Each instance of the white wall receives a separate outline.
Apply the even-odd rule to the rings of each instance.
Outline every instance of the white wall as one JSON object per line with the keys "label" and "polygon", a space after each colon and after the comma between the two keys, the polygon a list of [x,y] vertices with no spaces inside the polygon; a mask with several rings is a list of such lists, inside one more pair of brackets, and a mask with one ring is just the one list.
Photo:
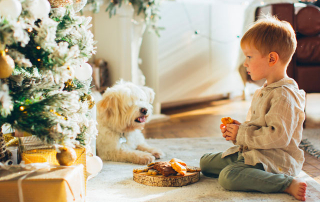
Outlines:
{"label": "white wall", "polygon": [[105,12],[106,8],[106,5],[102,5],[99,13],[93,14],[93,32],[95,41],[97,41],[97,52],[93,59],[103,59],[108,62],[108,64],[110,83],[112,85],[121,78],[130,82],[132,78],[132,70],[131,66],[132,56],[131,46],[132,34],[131,36],[132,28],[132,24],[131,19],[127,16],[132,16],[133,10],[131,6],[122,5],[122,9],[117,9],[117,15],[109,19],[109,13]]}
{"label": "white wall", "polygon": [[[160,32],[161,38],[152,37],[154,41],[150,40],[144,40],[140,54],[143,62],[140,66],[143,71],[149,68],[151,64],[145,62],[149,56],[149,52],[143,49],[148,49],[152,48],[152,44],[156,44],[154,48],[157,48],[158,54],[158,67],[159,88],[158,92],[159,102],[163,105],[171,105],[187,103],[191,101],[201,100],[214,96],[234,92],[242,92],[243,88],[243,84],[238,72],[238,56],[240,52],[240,48],[239,44],[242,31],[243,26],[244,12],[246,6],[239,1],[223,1],[215,0],[207,1],[203,0],[191,1],[186,0],[182,1],[164,1],[160,9],[161,13],[161,19],[158,25],[166,29]],[[197,29],[201,33],[197,35],[193,34]]]}
{"label": "white wall", "polygon": [[[261,0],[178,0],[174,1],[164,1],[160,9],[161,19],[158,24],[166,29],[160,32],[160,39],[151,33],[145,32],[140,53],[142,60],[140,67],[146,77],[146,84],[155,90],[156,96],[154,107],[156,113],[160,113],[160,105],[165,106],[176,105],[203,100],[229,93],[241,93],[244,87],[238,71],[239,65],[243,62],[244,58],[241,52],[239,43],[243,33],[254,19],[254,9],[261,4]],[[97,54],[93,57],[97,59],[102,58],[107,61],[110,74],[111,84],[120,78],[127,80],[132,80],[132,53],[130,49],[132,37],[132,23],[128,13],[129,8],[123,9],[123,13],[118,8],[118,15],[110,19],[108,13],[104,11],[107,6],[103,5],[99,13],[93,15],[93,31],[97,45]],[[263,3],[290,2],[297,0],[264,0]],[[196,30],[201,33],[197,35],[193,35]]]}

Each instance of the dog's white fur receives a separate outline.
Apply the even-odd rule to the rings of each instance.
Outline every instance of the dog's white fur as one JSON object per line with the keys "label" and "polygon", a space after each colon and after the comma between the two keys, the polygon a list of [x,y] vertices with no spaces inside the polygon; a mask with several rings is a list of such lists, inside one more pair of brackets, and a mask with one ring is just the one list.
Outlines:
{"label": "dog's white fur", "polygon": [[[107,89],[103,95],[102,100],[97,103],[97,113],[98,131],[99,135],[97,137],[97,155],[105,160],[125,162],[131,162],[137,164],[147,164],[153,162],[156,158],[158,159],[164,156],[164,153],[160,150],[152,147],[147,144],[141,131],[144,127],[147,117],[152,114],[152,101],[153,103],[155,93],[151,88],[143,86],[139,86],[132,83],[120,80],[112,87]],[[126,139],[126,143],[120,143],[120,139],[123,135]]]}

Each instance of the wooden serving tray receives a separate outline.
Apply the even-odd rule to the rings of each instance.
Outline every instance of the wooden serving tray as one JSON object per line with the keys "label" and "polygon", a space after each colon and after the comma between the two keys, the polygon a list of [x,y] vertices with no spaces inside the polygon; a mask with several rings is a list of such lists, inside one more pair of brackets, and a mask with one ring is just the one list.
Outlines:
{"label": "wooden serving tray", "polygon": [[200,172],[187,172],[185,176],[178,175],[176,176],[170,176],[166,177],[162,175],[148,175],[147,172],[141,172],[139,173],[133,173],[133,180],[138,183],[150,186],[165,187],[179,187],[194,183],[200,180]]}

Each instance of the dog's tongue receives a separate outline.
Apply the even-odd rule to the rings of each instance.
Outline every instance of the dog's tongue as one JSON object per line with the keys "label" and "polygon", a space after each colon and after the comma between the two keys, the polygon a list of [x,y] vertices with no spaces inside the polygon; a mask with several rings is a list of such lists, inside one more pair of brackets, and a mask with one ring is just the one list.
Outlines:
{"label": "dog's tongue", "polygon": [[145,122],[145,116],[137,118],[139,119],[139,122]]}

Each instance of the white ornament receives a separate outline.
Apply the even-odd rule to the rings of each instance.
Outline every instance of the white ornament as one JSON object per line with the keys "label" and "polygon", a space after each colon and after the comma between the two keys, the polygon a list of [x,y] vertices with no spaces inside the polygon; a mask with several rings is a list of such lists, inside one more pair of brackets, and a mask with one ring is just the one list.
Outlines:
{"label": "white ornament", "polygon": [[87,172],[91,174],[91,175],[95,175],[99,173],[102,169],[103,165],[103,163],[100,157],[96,156],[87,156],[86,162],[86,166]]}
{"label": "white ornament", "polygon": [[92,74],[92,68],[88,63],[84,63],[78,67],[75,71],[75,77],[78,79],[83,81],[88,79],[91,78]]}
{"label": "white ornament", "polygon": [[33,5],[30,9],[33,14],[35,18],[39,19],[47,18],[49,17],[49,13],[51,9],[51,8],[50,4],[48,0],[35,0],[34,4]]}
{"label": "white ornament", "polygon": [[17,18],[21,14],[22,8],[20,1],[16,0],[1,0],[0,3],[0,15],[6,17],[12,16],[10,17],[14,18]]}
{"label": "white ornament", "polygon": [[87,0],[73,0],[73,7],[75,12],[78,12],[83,9],[84,5],[85,6],[87,2]]}

